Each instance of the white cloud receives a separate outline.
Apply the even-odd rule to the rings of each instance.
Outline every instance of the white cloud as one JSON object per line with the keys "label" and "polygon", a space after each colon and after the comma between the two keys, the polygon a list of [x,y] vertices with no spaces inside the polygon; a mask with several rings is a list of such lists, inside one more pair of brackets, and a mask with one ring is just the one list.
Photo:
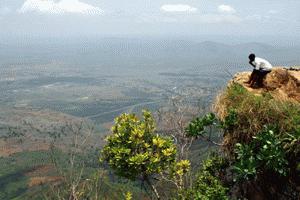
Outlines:
{"label": "white cloud", "polygon": [[220,13],[224,13],[231,14],[235,13],[236,11],[232,6],[228,5],[225,5],[223,4],[218,6],[218,10]]}
{"label": "white cloud", "polygon": [[198,9],[189,5],[185,4],[165,4],[160,7],[160,10],[164,12],[196,12]]}
{"label": "white cloud", "polygon": [[53,0],[26,0],[22,6],[18,11],[21,13],[34,12],[52,14],[63,14],[68,13],[91,14],[102,14],[103,10],[98,7],[93,6],[89,4],[82,2],[78,0],[61,0],[57,1]]}

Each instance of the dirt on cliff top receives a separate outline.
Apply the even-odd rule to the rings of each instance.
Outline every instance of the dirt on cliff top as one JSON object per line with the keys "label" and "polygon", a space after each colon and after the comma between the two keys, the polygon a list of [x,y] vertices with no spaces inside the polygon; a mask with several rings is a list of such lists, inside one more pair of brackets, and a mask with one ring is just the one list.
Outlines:
{"label": "dirt on cliff top", "polygon": [[275,98],[279,100],[284,100],[300,102],[300,68],[284,68],[276,67],[267,75],[264,81],[264,86],[261,88],[252,88],[244,82],[248,81],[251,72],[245,72],[237,73],[232,80],[232,82],[240,84],[249,91],[257,95],[260,95],[266,92],[268,92]]}

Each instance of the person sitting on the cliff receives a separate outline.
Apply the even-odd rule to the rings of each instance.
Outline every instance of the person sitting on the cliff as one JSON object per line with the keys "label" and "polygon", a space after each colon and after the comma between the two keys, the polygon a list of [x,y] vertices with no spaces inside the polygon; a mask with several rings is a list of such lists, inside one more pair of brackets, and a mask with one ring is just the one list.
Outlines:
{"label": "person sitting on the cliff", "polygon": [[251,85],[249,86],[251,87],[263,87],[263,81],[266,76],[272,69],[272,65],[266,60],[255,56],[255,54],[250,54],[249,57],[249,64],[253,66],[254,68],[252,73],[250,77],[248,82],[245,82]]}

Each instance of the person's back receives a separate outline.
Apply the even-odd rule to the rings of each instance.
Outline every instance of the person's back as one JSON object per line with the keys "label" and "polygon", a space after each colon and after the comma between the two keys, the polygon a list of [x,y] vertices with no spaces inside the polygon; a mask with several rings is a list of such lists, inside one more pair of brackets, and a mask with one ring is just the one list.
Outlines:
{"label": "person's back", "polygon": [[256,70],[271,71],[273,67],[267,60],[266,60],[262,58],[256,57],[255,58],[253,62],[254,66],[255,64],[255,68]]}

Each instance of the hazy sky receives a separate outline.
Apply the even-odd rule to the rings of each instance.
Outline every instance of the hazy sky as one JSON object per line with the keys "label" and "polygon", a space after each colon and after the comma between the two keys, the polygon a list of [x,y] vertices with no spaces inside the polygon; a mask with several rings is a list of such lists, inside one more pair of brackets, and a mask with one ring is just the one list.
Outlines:
{"label": "hazy sky", "polygon": [[222,35],[250,35],[254,36],[269,35],[299,38],[300,32],[300,0],[186,0],[78,0],[0,0],[0,35],[38,35],[42,36],[55,35],[73,35],[77,36],[84,35],[158,35],[166,36],[188,35],[203,35],[207,34]]}

